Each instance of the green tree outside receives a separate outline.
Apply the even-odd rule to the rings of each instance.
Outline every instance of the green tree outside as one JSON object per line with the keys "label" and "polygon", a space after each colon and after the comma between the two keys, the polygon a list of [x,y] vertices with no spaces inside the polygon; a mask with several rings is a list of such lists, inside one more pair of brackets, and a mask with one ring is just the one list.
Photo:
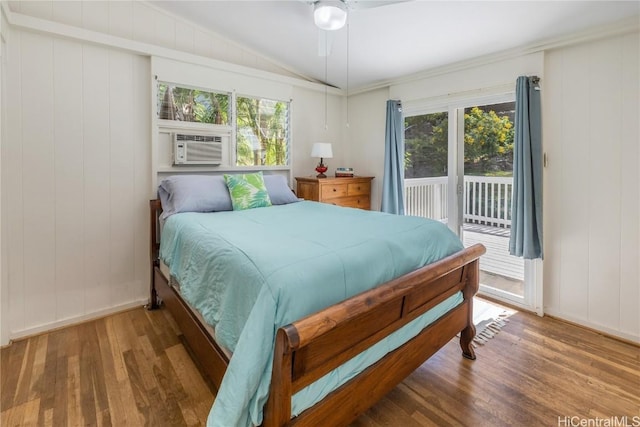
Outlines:
{"label": "green tree outside", "polygon": [[474,106],[464,115],[465,125],[464,141],[465,145],[465,174],[472,175],[502,175],[506,172],[512,174],[514,131],[513,124],[507,115],[500,116],[493,110],[486,111]]}
{"label": "green tree outside", "polygon": [[284,102],[253,98],[237,97],[237,165],[242,166],[256,165],[263,166],[269,166],[286,165],[288,156],[288,104]]}

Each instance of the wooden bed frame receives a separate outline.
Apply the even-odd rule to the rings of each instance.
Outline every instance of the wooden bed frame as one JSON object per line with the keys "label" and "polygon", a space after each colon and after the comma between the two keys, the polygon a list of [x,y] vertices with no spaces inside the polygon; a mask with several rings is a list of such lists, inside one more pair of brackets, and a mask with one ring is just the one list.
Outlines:
{"label": "wooden bed frame", "polygon": [[[479,285],[479,258],[485,251],[484,246],[477,244],[446,258],[416,270],[279,329],[277,333],[269,398],[264,408],[263,427],[288,426],[347,425],[374,404],[459,333],[463,356],[469,359],[476,359],[471,343],[475,335],[472,312],[473,300]],[[295,393],[459,291],[463,291],[464,301],[426,328],[417,336],[386,356],[295,418],[291,418],[291,398]],[[175,290],[160,271],[158,221],[161,205],[159,200],[150,200],[151,243],[151,277],[149,310],[158,308],[161,302],[172,314],[205,374],[219,387],[229,360],[190,307]]]}

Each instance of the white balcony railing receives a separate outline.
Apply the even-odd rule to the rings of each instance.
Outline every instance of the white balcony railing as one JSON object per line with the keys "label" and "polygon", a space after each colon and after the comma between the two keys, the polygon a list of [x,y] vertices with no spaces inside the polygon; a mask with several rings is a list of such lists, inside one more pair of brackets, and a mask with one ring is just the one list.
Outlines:
{"label": "white balcony railing", "polygon": [[404,183],[405,191],[404,197],[405,213],[408,215],[419,216],[439,220],[445,220],[447,217],[447,176],[443,177],[421,178],[405,179]]}
{"label": "white balcony railing", "polygon": [[[511,211],[513,182],[511,177],[464,176],[464,191],[463,214],[464,222],[496,227],[511,228]],[[443,221],[447,219],[447,177],[434,177],[429,178],[405,179],[405,197],[404,202],[406,214],[425,217]]]}

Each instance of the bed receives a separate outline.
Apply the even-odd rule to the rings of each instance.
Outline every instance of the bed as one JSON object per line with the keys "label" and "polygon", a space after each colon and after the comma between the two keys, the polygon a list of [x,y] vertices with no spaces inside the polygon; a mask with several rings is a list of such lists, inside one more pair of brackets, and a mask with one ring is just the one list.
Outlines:
{"label": "bed", "polygon": [[166,215],[166,203],[150,200],[151,246],[150,309],[163,305],[171,312],[202,369],[219,390],[209,418],[210,425],[345,425],[365,411],[458,333],[464,358],[475,359],[471,342],[476,332],[472,320],[473,296],[478,290],[478,258],[485,252],[481,244],[465,249],[447,228],[438,222],[302,201],[274,190],[269,192],[275,205],[237,211],[227,209],[211,212],[212,206],[199,206]]}

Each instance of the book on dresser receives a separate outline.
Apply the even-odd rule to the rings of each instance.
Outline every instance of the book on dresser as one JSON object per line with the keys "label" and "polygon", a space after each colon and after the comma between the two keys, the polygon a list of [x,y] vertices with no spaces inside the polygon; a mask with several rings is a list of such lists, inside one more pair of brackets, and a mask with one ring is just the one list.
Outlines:
{"label": "book on dresser", "polygon": [[371,182],[375,177],[356,176],[351,177],[329,177],[325,178],[309,177],[296,177],[297,186],[296,193],[299,198],[342,206],[358,208],[370,210],[371,204]]}
{"label": "book on dresser", "polygon": [[335,177],[354,177],[354,175],[353,168],[340,167],[338,168],[337,168],[335,173]]}

